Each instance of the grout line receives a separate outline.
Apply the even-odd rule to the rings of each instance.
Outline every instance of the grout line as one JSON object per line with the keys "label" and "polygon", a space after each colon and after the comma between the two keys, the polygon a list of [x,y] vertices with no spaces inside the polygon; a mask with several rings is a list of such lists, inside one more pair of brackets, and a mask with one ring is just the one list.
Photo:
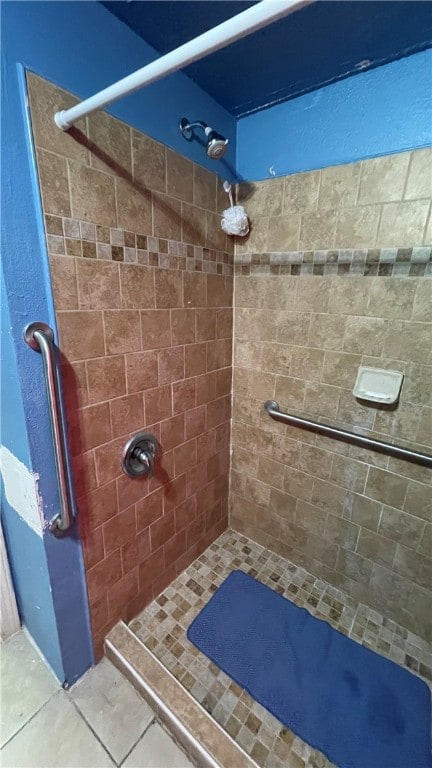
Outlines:
{"label": "grout line", "polygon": [[[72,697],[68,690],[67,695],[75,710],[81,719],[89,729],[97,741],[108,755],[115,765],[118,765],[116,760],[107,747],[103,742],[96,731],[94,729],[78,706],[74,699]],[[97,667],[93,667],[94,670]]]}
{"label": "grout line", "polygon": [[[59,692],[64,691],[65,695],[68,692],[62,688],[62,687],[59,681],[58,683],[59,688],[51,694],[48,698],[29,718],[26,722],[22,724],[14,734],[1,745],[0,753],[19,733],[21,733],[41,711]],[[44,659],[41,660],[45,663]]]}

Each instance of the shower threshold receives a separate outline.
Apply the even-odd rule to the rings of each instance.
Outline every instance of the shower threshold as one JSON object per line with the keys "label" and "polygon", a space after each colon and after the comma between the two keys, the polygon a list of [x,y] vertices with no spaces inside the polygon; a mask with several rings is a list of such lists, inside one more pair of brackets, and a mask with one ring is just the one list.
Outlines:
{"label": "shower threshold", "polygon": [[358,603],[341,591],[239,533],[227,530],[127,626],[119,623],[106,639],[106,653],[156,709],[159,715],[197,765],[236,768],[330,768],[334,765],[320,752],[305,743],[233,681],[187,639],[186,630],[229,573],[236,569],[243,570],[351,638],[420,676],[429,684],[432,678],[430,647],[426,641],[366,606]]}

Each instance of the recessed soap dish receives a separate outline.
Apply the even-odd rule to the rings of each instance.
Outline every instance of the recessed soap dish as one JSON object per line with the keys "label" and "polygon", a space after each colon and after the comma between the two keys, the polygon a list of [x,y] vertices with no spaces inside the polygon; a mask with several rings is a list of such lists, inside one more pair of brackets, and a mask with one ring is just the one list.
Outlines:
{"label": "recessed soap dish", "polygon": [[353,392],[354,396],[363,400],[390,405],[398,401],[403,379],[403,374],[397,371],[389,370],[360,366]]}

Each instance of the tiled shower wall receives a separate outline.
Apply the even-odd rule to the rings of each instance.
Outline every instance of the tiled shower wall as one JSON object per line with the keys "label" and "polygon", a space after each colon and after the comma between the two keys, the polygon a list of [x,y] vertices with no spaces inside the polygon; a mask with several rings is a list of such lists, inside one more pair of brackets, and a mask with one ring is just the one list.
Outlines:
{"label": "tiled shower wall", "polygon": [[[233,451],[230,515],[231,526],[309,570],[425,638],[432,635],[431,593],[432,517],[431,470],[278,423],[263,413],[263,401],[276,399],[282,410],[432,453],[432,353],[431,228],[431,151],[421,150],[244,186],[238,192],[252,220],[251,237],[236,247],[234,350]],[[359,365],[393,369],[405,373],[401,396],[397,408],[384,408],[356,400],[352,392]]]}
{"label": "tiled shower wall", "polygon": [[[131,619],[227,527],[232,337],[232,245],[220,229],[220,217],[215,213],[226,203],[216,176],[106,114],[98,113],[66,135],[54,126],[53,113],[74,103],[73,97],[31,74],[28,79],[32,122],[36,148],[62,362],[62,370],[95,647],[98,656],[107,630],[120,618]],[[162,451],[153,480],[131,479],[120,472],[121,449],[130,435],[147,430],[157,436]]]}

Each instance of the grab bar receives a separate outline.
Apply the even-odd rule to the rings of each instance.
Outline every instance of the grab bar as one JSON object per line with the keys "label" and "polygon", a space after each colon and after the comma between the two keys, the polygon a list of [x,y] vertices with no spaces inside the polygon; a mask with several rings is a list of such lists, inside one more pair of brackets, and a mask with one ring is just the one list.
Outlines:
{"label": "grab bar", "polygon": [[31,348],[42,353],[45,379],[48,395],[49,409],[59,493],[60,505],[60,510],[52,519],[49,524],[49,529],[53,534],[58,536],[70,528],[74,520],[71,502],[71,492],[67,467],[67,442],[62,415],[61,395],[60,390],[56,365],[54,341],[54,334],[50,326],[43,322],[38,321],[28,324],[24,330],[24,339]]}
{"label": "grab bar", "polygon": [[282,412],[277,402],[270,400],[265,402],[264,409],[271,418],[284,423],[316,432],[320,434],[368,448],[375,451],[380,452],[432,468],[432,455],[420,453],[415,451],[371,438],[314,421]]}

